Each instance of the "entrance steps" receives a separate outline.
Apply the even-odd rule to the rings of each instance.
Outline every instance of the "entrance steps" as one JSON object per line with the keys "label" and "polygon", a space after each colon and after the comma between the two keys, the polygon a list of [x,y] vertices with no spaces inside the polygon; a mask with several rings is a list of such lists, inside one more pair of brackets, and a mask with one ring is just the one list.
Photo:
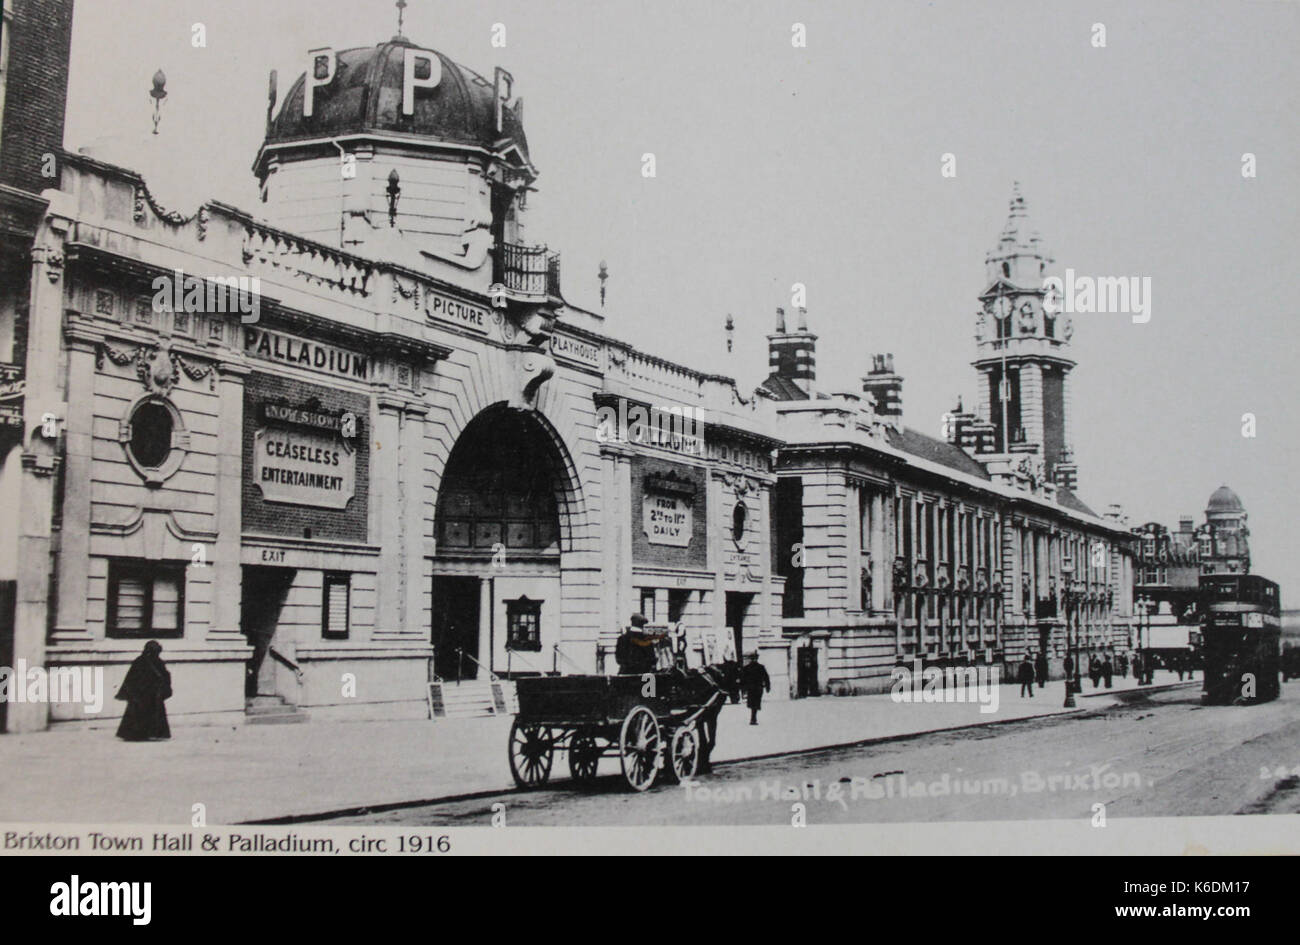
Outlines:
{"label": "entrance steps", "polygon": [[246,699],[245,724],[287,724],[304,722],[309,719],[308,713],[300,708],[286,703],[281,696],[260,695]]}
{"label": "entrance steps", "polygon": [[432,718],[467,718],[494,715],[512,715],[518,711],[518,702],[513,681],[495,681],[472,680],[461,682],[429,682],[429,705]]}

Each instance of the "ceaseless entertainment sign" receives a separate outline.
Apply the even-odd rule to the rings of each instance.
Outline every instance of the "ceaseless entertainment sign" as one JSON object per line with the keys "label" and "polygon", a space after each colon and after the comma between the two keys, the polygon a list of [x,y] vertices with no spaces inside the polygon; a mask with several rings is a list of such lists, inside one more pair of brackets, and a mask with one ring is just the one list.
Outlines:
{"label": "ceaseless entertainment sign", "polygon": [[345,447],[339,437],[306,429],[280,428],[264,428],[257,431],[254,438],[253,465],[254,484],[258,486],[266,501],[343,510],[354,495],[356,478],[356,453]]}

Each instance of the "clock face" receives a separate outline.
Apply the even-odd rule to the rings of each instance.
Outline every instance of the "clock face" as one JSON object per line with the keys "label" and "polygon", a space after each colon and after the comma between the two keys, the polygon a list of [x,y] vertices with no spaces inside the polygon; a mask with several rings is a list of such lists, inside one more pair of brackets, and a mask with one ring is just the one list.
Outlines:
{"label": "clock face", "polygon": [[1009,298],[1004,297],[1000,297],[994,302],[993,309],[998,318],[1003,319],[1009,316],[1013,308],[1013,304]]}

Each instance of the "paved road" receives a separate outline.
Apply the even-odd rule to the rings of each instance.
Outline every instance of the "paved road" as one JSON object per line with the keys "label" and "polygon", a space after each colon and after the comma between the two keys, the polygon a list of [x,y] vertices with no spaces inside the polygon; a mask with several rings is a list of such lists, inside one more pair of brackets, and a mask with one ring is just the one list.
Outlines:
{"label": "paved road", "polygon": [[[544,791],[511,793],[334,818],[328,823],[426,825],[486,824],[496,803],[504,802],[509,825],[789,825],[798,799],[808,824],[1088,818],[1100,802],[1108,818],[1300,812],[1300,684],[1290,684],[1276,702],[1254,707],[1202,707],[1195,689],[1155,693],[1121,705],[1081,714],[922,736],[884,744],[721,765],[691,785],[663,785],[638,795],[624,789],[615,760],[601,762],[606,775],[586,790],[561,779]],[[567,763],[557,757],[554,772],[567,774]]]}

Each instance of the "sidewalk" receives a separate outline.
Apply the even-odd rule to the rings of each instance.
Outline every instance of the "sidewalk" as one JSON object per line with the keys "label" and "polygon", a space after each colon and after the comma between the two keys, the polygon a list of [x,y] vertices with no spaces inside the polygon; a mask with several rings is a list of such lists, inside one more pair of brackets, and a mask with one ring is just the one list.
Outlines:
{"label": "sidewalk", "polygon": [[[225,824],[513,788],[506,752],[511,717],[449,720],[317,722],[292,725],[174,726],[170,742],[124,743],[106,729],[58,728],[48,732],[0,736],[0,822],[191,824],[194,803],[203,803],[208,824]],[[765,702],[758,726],[750,726],[744,705],[726,706],[720,717],[717,762],[909,735],[935,730],[1063,713],[1064,684],[1058,679],[1031,698],[1020,698],[1017,685],[999,686],[997,712],[981,713],[979,703],[894,703],[888,694]],[[1114,690],[1094,689],[1085,677],[1079,711],[1116,703],[1137,688],[1132,679],[1116,679]],[[557,755],[552,770],[553,782],[568,778],[567,760]],[[1152,689],[1178,683],[1175,673],[1158,671]],[[602,760],[601,774],[617,772],[616,759]]]}

